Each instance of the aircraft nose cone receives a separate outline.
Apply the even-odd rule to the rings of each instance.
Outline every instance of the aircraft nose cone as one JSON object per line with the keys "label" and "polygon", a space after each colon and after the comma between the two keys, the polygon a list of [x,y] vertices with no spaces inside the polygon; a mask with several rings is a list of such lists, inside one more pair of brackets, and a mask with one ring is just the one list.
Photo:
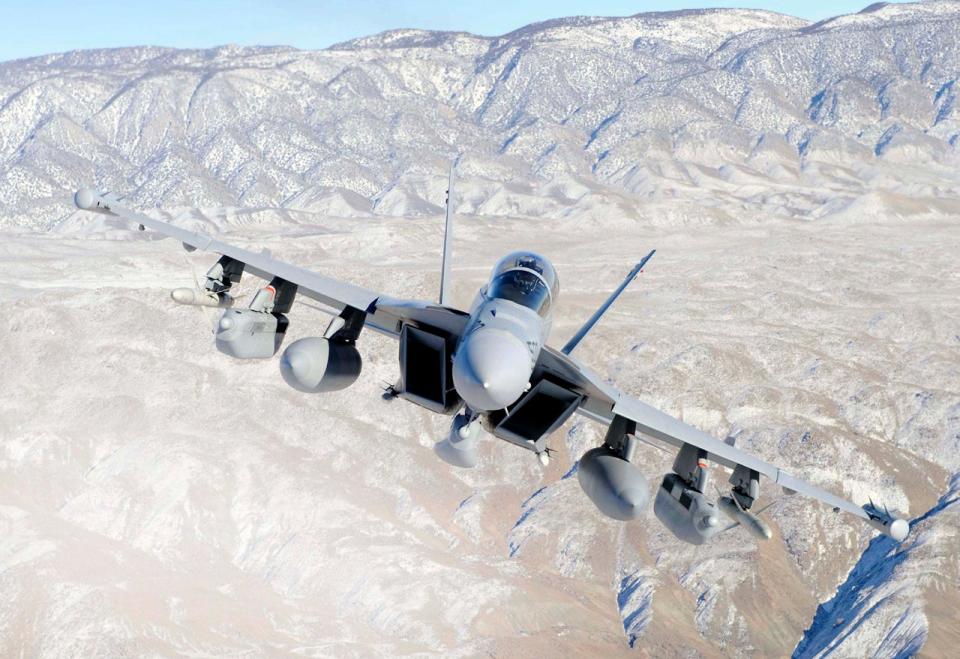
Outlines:
{"label": "aircraft nose cone", "polygon": [[524,391],[530,379],[532,368],[530,353],[525,344],[508,332],[488,328],[478,330],[465,338],[463,344],[458,348],[453,367],[453,380],[458,393],[474,411],[485,411],[503,409],[516,401]]}

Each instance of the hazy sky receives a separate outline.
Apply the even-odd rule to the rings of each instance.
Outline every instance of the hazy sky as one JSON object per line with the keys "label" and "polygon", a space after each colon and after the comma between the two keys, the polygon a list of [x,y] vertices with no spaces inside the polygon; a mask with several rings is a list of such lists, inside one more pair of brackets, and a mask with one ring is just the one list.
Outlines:
{"label": "hazy sky", "polygon": [[708,0],[665,1],[633,0],[487,0],[483,2],[424,0],[391,1],[379,0],[146,0],[0,0],[0,61],[74,49],[148,44],[181,47],[205,47],[224,44],[282,44],[312,49],[389,29],[405,27],[466,31],[486,35],[499,35],[535,21],[570,15],[629,15],[641,12],[699,7],[735,6],[768,9],[816,20],[841,13],[859,12],[870,0],[787,0],[782,2],[739,0],[712,2]]}

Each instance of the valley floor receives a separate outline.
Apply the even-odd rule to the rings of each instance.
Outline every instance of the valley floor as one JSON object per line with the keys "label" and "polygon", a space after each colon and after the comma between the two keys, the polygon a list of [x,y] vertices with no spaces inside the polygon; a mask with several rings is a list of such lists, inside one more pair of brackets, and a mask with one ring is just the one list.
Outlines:
{"label": "valley floor", "polygon": [[[0,424],[0,654],[54,657],[134,654],[388,656],[418,653],[464,655],[785,656],[808,656],[829,648],[839,656],[894,655],[905,649],[942,657],[959,643],[960,569],[956,551],[960,512],[948,504],[960,469],[960,229],[955,216],[906,217],[893,213],[856,223],[827,219],[663,228],[628,220],[457,218],[454,300],[465,308],[499,256],[515,247],[535,248],[553,260],[561,276],[561,295],[551,343],[560,346],[642,254],[658,249],[646,271],[579,349],[579,357],[632,394],[720,437],[736,433],[740,445],[858,503],[873,498],[918,519],[911,539],[898,548],[853,520],[766,487],[775,539],[761,546],[737,529],[704,548],[678,546],[651,514],[628,526],[602,518],[569,476],[573,461],[603,438],[599,426],[576,417],[552,439],[558,456],[545,470],[527,453],[491,439],[476,470],[460,472],[439,461],[431,450],[448,422],[401,401],[382,402],[379,389],[397,376],[396,345],[374,334],[361,337],[365,373],[350,391],[311,398],[285,386],[274,360],[239,364],[216,352],[212,344],[213,312],[175,306],[167,291],[190,283],[213,259],[134,232],[5,233],[0,244],[0,299],[3,303]],[[440,219],[350,219],[231,227],[224,239],[271,250],[277,257],[399,297],[434,298],[439,284]],[[299,304],[292,315],[289,341],[324,330],[324,314]],[[669,470],[671,456],[648,448],[639,459],[652,483]]]}

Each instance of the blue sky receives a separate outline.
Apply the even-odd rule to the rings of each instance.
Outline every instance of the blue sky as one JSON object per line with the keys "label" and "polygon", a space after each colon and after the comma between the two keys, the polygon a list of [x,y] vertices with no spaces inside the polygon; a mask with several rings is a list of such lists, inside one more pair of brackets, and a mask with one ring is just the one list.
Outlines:
{"label": "blue sky", "polygon": [[708,0],[664,1],[634,0],[487,0],[483,2],[424,0],[393,1],[377,0],[231,0],[125,0],[2,0],[0,7],[0,61],[76,49],[150,44],[179,47],[206,47],[224,44],[282,44],[305,48],[322,48],[340,41],[395,28],[408,27],[466,31],[495,36],[535,21],[570,15],[629,15],[641,12],[703,7],[734,6],[769,9],[814,20],[862,9],[870,0],[788,0],[783,2],[739,0],[712,3]]}

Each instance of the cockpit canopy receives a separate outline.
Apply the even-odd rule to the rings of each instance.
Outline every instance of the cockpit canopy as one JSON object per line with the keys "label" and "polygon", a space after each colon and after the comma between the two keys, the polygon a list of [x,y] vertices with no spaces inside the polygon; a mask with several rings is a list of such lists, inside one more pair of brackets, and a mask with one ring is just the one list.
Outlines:
{"label": "cockpit canopy", "polygon": [[541,316],[546,316],[559,292],[558,278],[552,265],[542,256],[529,252],[514,252],[501,259],[494,268],[487,291],[487,297],[508,300],[534,310]]}

